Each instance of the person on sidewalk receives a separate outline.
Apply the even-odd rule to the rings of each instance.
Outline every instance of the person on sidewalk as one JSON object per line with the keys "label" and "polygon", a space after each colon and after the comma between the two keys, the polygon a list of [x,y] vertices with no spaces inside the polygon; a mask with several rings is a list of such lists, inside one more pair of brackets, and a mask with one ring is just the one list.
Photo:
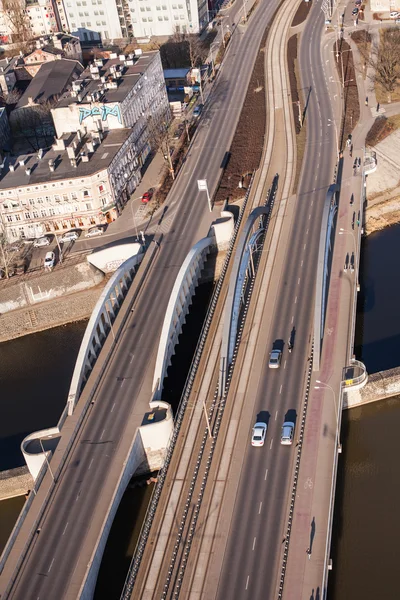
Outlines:
{"label": "person on sidewalk", "polygon": [[306,552],[308,556],[309,560],[311,557],[311,549],[309,548],[307,548]]}

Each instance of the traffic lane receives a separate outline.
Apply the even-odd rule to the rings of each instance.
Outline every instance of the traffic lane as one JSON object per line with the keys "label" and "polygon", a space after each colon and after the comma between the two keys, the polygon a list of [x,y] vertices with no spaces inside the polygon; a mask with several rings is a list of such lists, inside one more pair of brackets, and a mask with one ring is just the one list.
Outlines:
{"label": "traffic lane", "polygon": [[[280,522],[279,514],[282,510],[282,503],[277,503],[277,496],[281,497],[280,488],[289,477],[290,467],[292,459],[292,449],[280,446],[280,423],[274,423],[267,434],[267,441],[263,448],[255,448],[248,446],[242,472],[245,476],[241,480],[229,534],[229,542],[225,552],[221,576],[219,581],[217,597],[222,600],[229,598],[243,598],[250,581],[253,587],[260,566],[259,557],[263,546],[274,547],[270,545],[270,535],[264,534],[268,530],[268,524],[271,520]],[[261,576],[264,581],[271,566],[267,563],[263,563]],[[270,449],[271,438],[275,440]],[[272,409],[278,409],[276,404]],[[263,595],[268,598],[273,596]]]}

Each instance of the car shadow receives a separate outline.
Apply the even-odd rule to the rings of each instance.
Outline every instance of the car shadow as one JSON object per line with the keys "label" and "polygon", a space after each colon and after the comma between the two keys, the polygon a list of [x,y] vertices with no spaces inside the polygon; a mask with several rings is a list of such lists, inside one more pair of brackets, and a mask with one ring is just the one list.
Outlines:
{"label": "car shadow", "polygon": [[296,426],[297,417],[297,413],[295,409],[290,409],[286,412],[284,420],[286,422],[293,422]]}
{"label": "car shadow", "polygon": [[256,422],[263,422],[267,424],[267,426],[268,426],[270,418],[271,415],[270,415],[269,411],[260,411],[257,415]]}
{"label": "car shadow", "polygon": [[275,350],[280,350],[282,353],[284,348],[284,344],[285,344],[283,339],[276,339],[273,344],[272,349]]}

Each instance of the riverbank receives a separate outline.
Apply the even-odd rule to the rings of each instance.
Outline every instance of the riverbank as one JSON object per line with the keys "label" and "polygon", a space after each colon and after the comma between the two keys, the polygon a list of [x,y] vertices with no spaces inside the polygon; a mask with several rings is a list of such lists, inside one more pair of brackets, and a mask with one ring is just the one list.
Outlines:
{"label": "riverbank", "polygon": [[3,500],[20,496],[25,495],[32,489],[34,481],[29,471],[27,466],[24,466],[0,472],[0,501]]}

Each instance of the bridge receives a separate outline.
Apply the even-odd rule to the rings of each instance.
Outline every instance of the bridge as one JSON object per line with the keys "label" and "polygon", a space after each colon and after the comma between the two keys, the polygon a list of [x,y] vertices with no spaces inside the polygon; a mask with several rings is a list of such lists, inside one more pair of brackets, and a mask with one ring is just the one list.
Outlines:
{"label": "bridge", "polygon": [[[361,229],[352,230],[348,194],[354,192],[357,209],[362,207],[365,187],[362,172],[354,178],[348,156],[338,161],[333,143],[316,171],[305,168],[295,195],[293,145],[290,108],[283,80],[278,85],[274,78],[268,101],[277,109],[269,115],[270,133],[260,167],[231,236],[226,266],[210,307],[185,393],[173,425],[168,405],[162,402],[162,382],[208,249],[219,234],[208,232],[218,214],[208,215],[200,206],[200,197],[183,211],[176,211],[171,231],[151,244],[135,274],[127,264],[115,279],[130,282],[106,293],[94,319],[97,335],[88,334],[77,389],[84,383],[78,402],[71,392],[75,408],[54,431],[39,433],[24,442],[24,453],[35,458],[39,487],[1,565],[0,593],[13,598],[90,597],[112,518],[127,480],[135,470],[148,467],[154,456],[148,433],[154,426],[163,430],[161,446],[153,450],[164,463],[124,591],[124,597],[166,597],[242,598],[245,592],[257,597],[309,598],[312,588],[324,597],[331,567],[330,544],[337,465],[341,450],[340,429],[342,402],[348,391],[363,386],[368,379],[364,367],[353,359],[354,330]],[[275,74],[283,72],[285,25],[290,23],[297,6],[284,6],[279,14],[265,54],[272,82],[272,47],[281,59]],[[308,109],[309,128],[305,164],[309,164],[321,147],[318,122],[333,116],[329,106],[322,107],[313,98]],[[243,57],[254,56],[263,28],[261,19],[249,21],[249,29],[237,46],[247,44]],[[197,154],[192,184],[207,167],[208,180],[218,182],[218,160]],[[249,447],[249,433],[255,419],[268,423],[267,443],[262,450]],[[280,429],[284,419],[295,422],[295,442],[290,450],[279,445]],[[268,353],[276,341],[280,342],[284,357],[279,371],[268,370]],[[189,186],[178,179],[175,189],[183,204]],[[227,130],[221,126],[213,141],[224,139],[224,152],[229,148]],[[255,14],[269,16],[272,10],[260,4]],[[289,333],[294,341],[294,352],[289,356],[286,346]],[[230,228],[233,220],[226,214],[221,226]],[[315,56],[319,56],[319,45],[309,37]],[[211,142],[215,129],[202,134]],[[226,110],[226,126],[235,118]],[[360,152],[361,142],[355,137],[355,151]],[[243,99],[237,86],[230,93]],[[162,331],[162,346],[154,344]],[[104,311],[111,315],[108,329]],[[206,111],[213,120],[212,105]]]}

